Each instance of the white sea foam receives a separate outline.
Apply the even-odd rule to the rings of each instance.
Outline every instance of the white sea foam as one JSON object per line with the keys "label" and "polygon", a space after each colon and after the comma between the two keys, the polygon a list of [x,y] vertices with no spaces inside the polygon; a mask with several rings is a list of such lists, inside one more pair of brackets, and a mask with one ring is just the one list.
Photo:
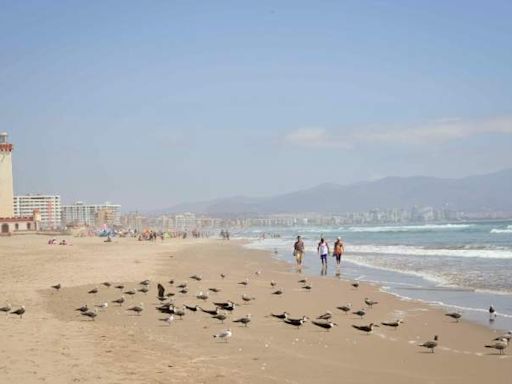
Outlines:
{"label": "white sea foam", "polygon": [[497,234],[512,234],[512,225],[509,225],[505,228],[495,228],[490,231],[490,233]]}
{"label": "white sea foam", "polygon": [[475,224],[428,224],[424,225],[416,225],[394,226],[385,226],[363,227],[351,227],[346,230],[352,232],[407,232],[430,231],[435,231],[452,230],[450,231],[462,230],[473,227]]}

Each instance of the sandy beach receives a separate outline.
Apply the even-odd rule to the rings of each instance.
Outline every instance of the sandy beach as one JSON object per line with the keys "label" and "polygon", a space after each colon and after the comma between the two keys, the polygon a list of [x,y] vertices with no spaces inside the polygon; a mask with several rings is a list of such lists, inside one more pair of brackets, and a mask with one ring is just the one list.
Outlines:
{"label": "sandy beach", "polygon": [[[355,289],[344,279],[309,277],[312,289],[306,291],[298,281],[303,276],[293,271],[289,264],[276,261],[267,252],[245,249],[239,243],[216,240],[172,240],[161,242],[139,242],[133,239],[117,239],[109,244],[98,238],[67,238],[71,246],[48,246],[45,236],[13,236],[0,239],[1,275],[0,304],[25,305],[26,312],[22,319],[11,314],[0,320],[0,330],[3,336],[0,352],[0,383],[141,383],[375,383],[479,383],[484,382],[509,383],[512,373],[512,349],[500,356],[496,351],[484,348],[499,333],[465,321],[455,322],[438,309],[416,302],[400,300],[366,283]],[[158,320],[166,317],[154,309],[158,305],[156,285],[160,281],[173,294],[176,305],[197,305],[213,310],[213,302],[231,300],[240,304],[223,324],[204,313],[187,311],[182,321],[176,318],[170,325]],[[337,326],[328,332],[309,323],[298,329],[268,315],[288,311],[292,317],[308,316],[313,319],[329,309]],[[101,285],[105,281],[126,286],[123,291],[140,288],[139,281],[151,280],[148,294],[138,292],[121,306],[111,303],[123,293],[118,289]],[[398,329],[378,328],[369,336],[353,328],[351,324],[362,325],[398,319],[405,321]],[[110,307],[99,311],[95,322],[81,316],[74,309],[86,303],[91,307],[108,301]],[[350,302],[355,310],[366,308],[367,314],[363,320],[335,308]],[[432,338],[439,334],[439,346],[433,354],[417,345]],[[234,334],[226,343],[211,336],[229,327]],[[204,301],[196,298],[196,294],[214,287],[221,290]],[[231,321],[250,313],[252,321],[247,327]],[[141,315],[132,314],[125,309],[143,302],[144,310]],[[177,284],[186,281],[190,290],[187,294],[178,294]],[[379,302],[369,310],[363,302],[365,296]],[[284,291],[283,295],[273,295],[272,280]],[[254,301],[243,305],[242,293],[255,297]],[[49,287],[60,282],[63,287],[57,292]],[[190,279],[195,274],[203,276],[201,282]],[[98,286],[98,294],[87,293]],[[247,278],[248,286],[237,284]]]}

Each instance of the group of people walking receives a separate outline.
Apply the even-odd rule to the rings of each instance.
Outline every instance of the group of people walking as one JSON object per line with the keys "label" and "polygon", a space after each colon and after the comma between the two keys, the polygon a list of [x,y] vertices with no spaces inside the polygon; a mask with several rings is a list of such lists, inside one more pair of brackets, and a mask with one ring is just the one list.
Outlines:
{"label": "group of people walking", "polygon": [[[323,236],[317,246],[317,252],[320,258],[322,266],[322,274],[326,274],[327,270],[327,260],[328,256],[331,252],[329,245]],[[301,271],[305,252],[305,246],[301,236],[299,235],[294,245],[293,253],[295,257],[297,265],[297,269]],[[344,252],[344,245],[342,240],[339,236],[333,246],[332,254],[336,259],[336,263],[338,270],[341,265],[341,257]]]}

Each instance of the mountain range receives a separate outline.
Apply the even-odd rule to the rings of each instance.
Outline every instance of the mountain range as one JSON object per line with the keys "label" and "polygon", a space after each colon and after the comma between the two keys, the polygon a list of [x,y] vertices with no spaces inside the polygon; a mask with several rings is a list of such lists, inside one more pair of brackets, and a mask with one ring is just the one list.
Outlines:
{"label": "mountain range", "polygon": [[322,184],[312,188],[268,197],[253,197],[237,196],[192,203],[185,203],[153,212],[155,214],[187,212],[216,216],[222,216],[313,212],[324,214],[334,214],[364,211],[376,208],[406,208],[428,206],[436,208],[448,208],[453,210],[469,212],[512,212],[512,168],[498,172],[455,179],[417,176],[413,177],[388,177],[373,181],[361,182],[349,185],[342,185],[330,183]]}

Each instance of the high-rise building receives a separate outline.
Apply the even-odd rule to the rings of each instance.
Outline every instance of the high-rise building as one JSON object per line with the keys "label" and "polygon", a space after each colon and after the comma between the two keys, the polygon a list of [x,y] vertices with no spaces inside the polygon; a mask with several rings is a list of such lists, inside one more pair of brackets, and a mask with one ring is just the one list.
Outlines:
{"label": "high-rise building", "polygon": [[32,215],[35,209],[38,209],[41,216],[40,229],[57,229],[61,227],[61,216],[62,212],[61,207],[61,197],[58,195],[23,195],[14,197],[14,212],[15,216],[28,216]]}
{"label": "high-rise building", "polygon": [[107,202],[103,204],[88,204],[79,201],[73,204],[62,206],[62,224],[66,226],[100,226],[104,224],[111,226],[120,224],[120,210],[121,206]]}
{"label": "high-rise building", "polygon": [[14,216],[13,201],[13,186],[12,163],[12,158],[13,144],[8,143],[8,134],[4,132],[5,133],[0,133],[0,217],[8,218]]}

